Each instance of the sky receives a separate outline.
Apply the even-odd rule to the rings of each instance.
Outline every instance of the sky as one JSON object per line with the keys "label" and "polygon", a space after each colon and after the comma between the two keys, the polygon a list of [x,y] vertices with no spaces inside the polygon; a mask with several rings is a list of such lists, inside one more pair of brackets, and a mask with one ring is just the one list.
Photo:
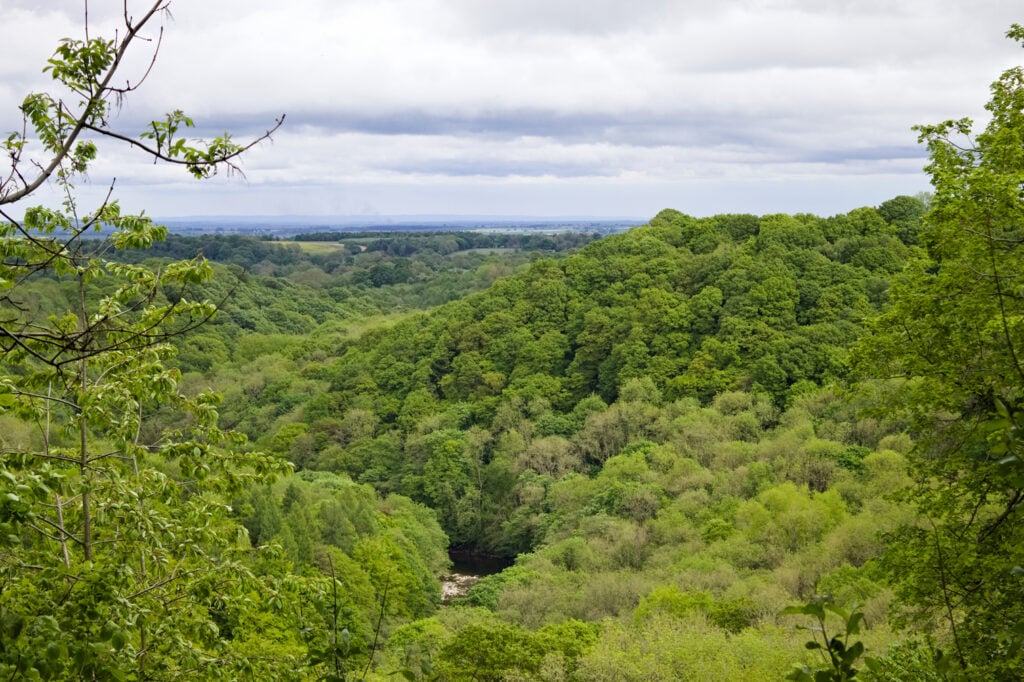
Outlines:
{"label": "sky", "polygon": [[[197,122],[196,135],[231,133],[239,142],[258,135],[284,113],[287,121],[270,141],[250,151],[242,162],[244,176],[195,181],[178,168],[161,166],[120,144],[104,144],[81,192],[95,202],[111,185],[124,208],[166,218],[202,215],[455,215],[647,218],[668,207],[696,216],[738,212],[835,214],[929,189],[924,153],[911,126],[967,116],[983,123],[989,85],[1003,70],[1024,62],[1024,50],[1004,37],[1012,22],[1024,22],[1017,0],[269,0],[171,0],[155,65],[144,84],[126,99],[111,124],[130,134],[169,110],[182,109]],[[0,134],[20,128],[18,105],[27,92],[54,89],[41,69],[61,38],[83,36],[83,0],[0,0]],[[123,34],[122,0],[89,0],[90,35]],[[156,41],[140,43],[122,78],[135,80],[148,66]],[[129,14],[140,15],[152,1],[127,0]]]}

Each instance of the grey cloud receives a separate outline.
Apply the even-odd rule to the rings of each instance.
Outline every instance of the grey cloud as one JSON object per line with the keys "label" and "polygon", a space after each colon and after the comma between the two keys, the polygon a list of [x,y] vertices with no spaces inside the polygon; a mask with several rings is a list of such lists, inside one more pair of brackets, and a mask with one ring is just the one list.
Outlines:
{"label": "grey cloud", "polygon": [[858,147],[843,149],[824,149],[805,151],[798,154],[795,158],[802,161],[841,164],[852,161],[892,161],[919,160],[923,163],[926,158],[925,150],[918,146],[876,146],[872,147]]}
{"label": "grey cloud", "polygon": [[[579,202],[614,199],[631,208],[619,212],[651,213],[671,203],[671,190],[696,200],[705,195],[691,183],[710,177],[721,183],[720,196],[766,198],[752,189],[766,183],[855,174],[885,179],[861,185],[886,193],[894,177],[910,185],[923,156],[910,126],[979,112],[986,86],[1004,67],[1020,61],[1020,50],[1001,36],[1019,8],[1004,0],[756,0],[344,0],[176,0],[152,81],[120,112],[117,124],[130,133],[168,109],[183,107],[198,123],[194,136],[212,136],[230,129],[239,140],[260,134],[284,111],[289,121],[276,140],[248,157],[249,181],[265,198],[286,182],[310,202],[311,193],[354,193],[373,183],[382,212],[409,212],[426,202],[493,201],[503,190],[565,203],[567,213],[586,209]],[[0,93],[20,99],[60,37],[80,21],[82,0],[1,0]],[[95,177],[143,178],[133,185],[184,203],[199,185],[170,185],[150,167],[121,166],[117,160],[96,168]],[[91,0],[89,9],[113,28],[121,0]],[[450,193],[430,193],[423,184],[449,182]],[[218,187],[222,197],[244,196],[244,190]],[[565,186],[577,184],[591,188],[573,195]],[[44,18],[63,17],[67,24],[52,26]],[[635,207],[657,199],[649,211]],[[836,181],[837,192],[851,184]]]}
{"label": "grey cloud", "polygon": [[331,132],[354,132],[388,136],[405,135],[439,136],[455,135],[506,140],[525,137],[550,138],[568,143],[595,142],[650,147],[697,143],[705,145],[742,144],[766,144],[770,127],[760,117],[704,111],[670,113],[638,112],[615,114],[599,112],[563,112],[538,109],[505,110],[475,114],[437,114],[416,110],[379,112],[375,114],[315,112],[311,113],[297,112],[290,116],[297,125],[308,125]]}
{"label": "grey cloud", "polygon": [[574,35],[621,33],[648,26],[652,20],[687,14],[706,14],[714,11],[715,3],[672,0],[635,0],[629,3],[618,0],[497,0],[451,0],[448,5],[471,29],[487,33],[565,34]]}
{"label": "grey cloud", "polygon": [[613,177],[619,174],[616,169],[591,163],[573,163],[553,161],[520,161],[504,159],[466,158],[464,159],[451,159],[429,160],[412,163],[401,162],[387,166],[387,170],[411,174],[441,175],[455,178],[466,177],[486,177],[495,178],[528,177],[580,178]]}
{"label": "grey cloud", "polygon": [[609,118],[596,115],[563,115],[538,109],[522,111],[506,110],[473,114],[460,114],[456,112],[441,114],[415,110],[397,111],[384,111],[377,113],[315,113],[297,116],[300,121],[329,130],[387,135],[438,135],[461,134],[471,136],[489,136],[505,138],[522,136],[569,137],[591,137],[610,124]]}

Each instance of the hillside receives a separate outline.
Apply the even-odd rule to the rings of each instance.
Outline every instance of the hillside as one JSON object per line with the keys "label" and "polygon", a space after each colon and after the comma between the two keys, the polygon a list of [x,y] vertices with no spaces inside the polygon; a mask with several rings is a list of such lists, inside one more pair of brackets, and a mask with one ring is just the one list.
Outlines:
{"label": "hillside", "polygon": [[[701,220],[666,210],[645,226],[595,242],[566,257],[543,259],[475,294],[365,333],[340,345],[338,357],[306,355],[295,345],[296,372],[324,390],[297,405],[264,443],[305,470],[327,470],[373,486],[380,495],[402,495],[431,508],[454,545],[517,557],[516,566],[478,584],[461,605],[393,632],[384,661],[408,665],[414,679],[434,679],[410,661],[427,654],[444,671],[440,679],[462,679],[469,660],[500,678],[576,675],[579,679],[778,678],[805,654],[785,607],[826,591],[843,603],[862,603],[872,626],[865,639],[881,651],[894,637],[885,625],[891,593],[876,560],[883,546],[878,534],[908,521],[910,512],[887,496],[909,482],[906,457],[912,445],[901,426],[858,415],[866,405],[838,397],[849,379],[849,348],[888,301],[889,280],[913,255],[923,203],[904,197],[839,216],[719,216]],[[565,650],[565,632],[583,648]],[[702,644],[679,650],[679,638]]]}
{"label": "hillside", "polygon": [[[219,494],[230,507],[221,524],[240,524],[255,555],[244,562],[264,586],[286,599],[274,617],[238,607],[216,612],[239,660],[270,644],[258,633],[260,617],[278,623],[272,659],[402,671],[410,679],[779,679],[796,662],[809,660],[791,607],[827,592],[837,604],[858,604],[867,621],[861,640],[870,647],[883,671],[928,659],[929,651],[891,631],[893,584],[882,558],[886,535],[914,523],[912,508],[892,495],[912,484],[907,422],[879,417],[877,396],[851,386],[851,349],[888,306],[893,278],[925,255],[919,240],[924,203],[899,196],[879,206],[832,217],[724,215],[698,219],[670,209],[623,235],[490,245],[438,235],[369,235],[343,248],[317,237],[309,246],[234,236],[174,238],[158,249],[126,253],[126,259],[160,268],[169,259],[209,254],[215,278],[175,294],[221,300],[219,313],[199,330],[173,340],[187,393],[211,387],[221,393],[220,423],[249,437],[255,449],[297,468],[271,485],[236,485]],[[440,609],[439,583],[449,547],[516,558],[513,566],[480,582],[457,604]],[[19,290],[25,311],[73,305],[74,287],[42,279]],[[139,436],[156,440],[181,414],[164,406],[154,411]],[[33,435],[2,416],[11,441],[32,447]],[[201,470],[153,462],[174,479]]]}
{"label": "hillside", "polygon": [[[800,682],[1021,680],[1024,654],[1024,67],[1008,68],[991,86],[983,127],[966,118],[916,126],[933,191],[827,217],[806,213],[696,217],[670,208],[622,234],[618,220],[444,222],[329,232],[297,213],[331,210],[369,214],[413,200],[420,210],[535,212],[573,205],[572,214],[618,215],[635,200],[700,202],[717,193],[733,206],[790,207],[789,184],[810,204],[823,186],[839,193],[820,206],[852,206],[858,184],[913,187],[909,152],[886,122],[915,100],[857,95],[864,82],[900,88],[909,71],[880,69],[887,59],[942,65],[936,79],[998,55],[975,46],[951,59],[919,20],[922,41],[874,55],[871,39],[828,51],[815,74],[801,39],[744,55],[693,60],[660,12],[572,16],[487,12],[487,29],[464,8],[418,16],[413,5],[316,15],[322,26],[353,28],[369,40],[338,40],[339,30],[293,31],[313,60],[347,63],[366,46],[381,49],[358,70],[368,97],[329,97],[346,78],[303,80],[278,48],[268,57],[294,88],[248,88],[308,123],[284,129],[285,117],[229,89],[253,84],[218,57],[143,105],[177,98],[243,127],[211,138],[180,108],[153,119],[127,102],[157,70],[171,0],[151,0],[71,15],[28,7],[7,17],[24,32],[81,24],[80,37],[61,40],[39,77],[11,71],[26,94],[5,137],[0,189],[0,679],[69,681],[273,680],[331,682],[611,682],[777,680]],[[260,225],[190,223],[180,236],[132,205],[148,197],[157,211],[299,211]],[[242,176],[243,162],[277,135],[285,156],[255,158],[253,185],[215,185],[208,200],[164,172],[176,167],[194,180]],[[447,43],[413,65],[390,61],[427,37]],[[828,115],[816,75],[856,105]],[[849,38],[849,13],[824,12],[814,26]],[[185,33],[210,48],[208,27],[240,19],[229,11]],[[243,19],[287,38],[284,23],[256,9]],[[485,576],[451,576],[461,558],[491,565]],[[716,29],[759,9],[705,16],[712,41]],[[803,27],[808,16],[792,13],[752,24]],[[696,100],[678,74],[709,79]],[[1024,45],[1024,26],[1012,23],[1005,36]],[[860,56],[836,71],[843,49]]]}
{"label": "hillside", "polygon": [[[912,249],[899,238],[912,233],[924,207],[899,198],[880,207],[825,219],[809,216],[719,216],[700,220],[667,210],[640,229],[605,238],[564,259],[537,261],[525,273],[500,280],[484,291],[361,337],[338,360],[323,363],[330,390],[305,408],[309,436],[298,465],[337,469],[386,491],[402,491],[435,506],[446,506],[445,527],[455,541],[504,551],[529,549],[499,528],[509,510],[492,496],[508,494],[503,484],[490,493],[483,487],[501,441],[519,437],[527,450],[535,440],[563,443],[554,473],[593,472],[648,428],[636,423],[614,437],[601,431],[599,418],[627,386],[643,386],[659,405],[689,401],[705,407],[722,393],[743,391],[764,408],[757,428],[774,426],[780,412],[804,395],[846,379],[848,348],[861,332],[863,319],[877,312],[887,299],[888,278],[903,266]],[[446,472],[452,492],[428,492],[437,486],[424,480],[432,452],[422,441],[442,429],[457,435],[460,451],[470,433],[479,453],[460,455],[458,483]],[[442,494],[464,499],[471,488],[480,501],[475,511],[456,512],[453,500],[441,501]],[[339,424],[359,419],[372,421],[372,430],[351,436]]]}

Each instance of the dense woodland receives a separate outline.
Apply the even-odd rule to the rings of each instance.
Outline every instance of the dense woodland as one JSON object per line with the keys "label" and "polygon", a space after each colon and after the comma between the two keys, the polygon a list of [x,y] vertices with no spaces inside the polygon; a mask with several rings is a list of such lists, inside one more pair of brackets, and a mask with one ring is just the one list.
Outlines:
{"label": "dense woodland", "polygon": [[[71,680],[251,679],[552,681],[1020,679],[1024,649],[1024,463],[1024,196],[1024,70],[1012,69],[993,85],[989,125],[974,136],[967,120],[918,128],[929,151],[934,194],[898,197],[839,215],[722,215],[700,218],[670,209],[618,235],[373,234],[305,235],[293,242],[235,236],[175,237],[145,217],[124,215],[114,200],[84,214],[71,197],[97,147],[75,139],[82,120],[102,135],[112,91],[100,77],[116,63],[116,43],[66,42],[51,64],[54,78],[85,98],[77,119],[56,99],[33,95],[22,105],[69,198],[62,208],[7,209],[34,192],[27,138],[14,133],[4,144],[13,165],[0,190],[0,678]],[[249,148],[222,137],[194,148],[174,135],[190,122],[179,111],[153,127],[151,155],[203,178]],[[440,585],[452,548],[508,557],[511,567],[481,580],[453,604],[442,604]]]}
{"label": "dense woodland", "polygon": [[[860,604],[870,627],[863,635],[876,655],[901,638],[889,629],[891,587],[879,559],[885,533],[913,520],[910,509],[889,496],[910,481],[906,456],[914,445],[906,422],[864,415],[871,398],[850,390],[850,347],[889,300],[890,280],[915,256],[924,202],[899,196],[878,206],[834,217],[729,215],[698,219],[668,209],[642,227],[592,243],[573,253],[519,250],[438,252],[429,246],[436,237],[394,236],[401,249],[320,249],[243,237],[166,238],[161,251],[126,252],[124,259],[162,268],[164,259],[208,255],[214,275],[191,295],[221,302],[215,318],[173,341],[184,393],[219,392],[219,425],[245,435],[252,449],[294,466],[296,473],[224,493],[224,522],[244,528],[246,562],[264,590],[294,589],[271,614],[226,613],[213,619],[241,661],[259,650],[306,663],[306,675],[327,664],[303,630],[345,632],[344,669],[400,670],[418,679],[567,679],[780,678],[805,655],[798,619],[782,611],[826,591],[842,604]],[[460,603],[440,609],[439,577],[446,571],[448,545],[517,558],[514,567],[478,583]],[[20,307],[73,307],[76,288],[49,278],[20,289]],[[38,447],[35,428],[3,416],[6,447]],[[365,273],[402,263],[418,275],[408,281],[376,285]],[[142,428],[154,437],[181,417],[164,406]],[[894,665],[929,660],[930,653],[914,639]],[[440,307],[432,304],[439,291],[466,292]],[[324,575],[337,580],[339,592],[327,596]],[[271,650],[262,618],[275,623]]]}
{"label": "dense woodland", "polygon": [[[794,630],[795,618],[780,615],[785,607],[828,591],[841,603],[864,605],[876,648],[895,640],[886,626],[891,592],[877,559],[885,532],[911,519],[909,510],[886,497],[908,481],[906,455],[913,446],[904,422],[861,416],[856,398],[844,396],[851,345],[888,299],[889,278],[913,255],[913,243],[924,207],[920,200],[902,196],[880,206],[826,219],[809,216],[721,216],[698,220],[670,210],[626,234],[608,237],[562,259],[541,258],[475,294],[349,338],[333,334],[274,338],[274,353],[222,359],[216,370],[185,378],[225,394],[222,422],[249,435],[258,448],[292,461],[302,478],[325,470],[386,496],[401,495],[430,508],[452,544],[517,557],[516,566],[477,585],[459,607],[397,629],[384,655],[429,678],[410,655],[429,656],[444,677],[459,679],[482,665],[492,677],[607,679],[781,678],[803,655],[804,634]],[[275,539],[293,552],[296,528],[254,511],[239,518],[254,537]],[[580,629],[570,639],[593,645],[572,653],[549,649],[532,639],[556,627]],[[322,519],[303,563],[333,524]],[[683,640],[704,642],[691,650]]]}

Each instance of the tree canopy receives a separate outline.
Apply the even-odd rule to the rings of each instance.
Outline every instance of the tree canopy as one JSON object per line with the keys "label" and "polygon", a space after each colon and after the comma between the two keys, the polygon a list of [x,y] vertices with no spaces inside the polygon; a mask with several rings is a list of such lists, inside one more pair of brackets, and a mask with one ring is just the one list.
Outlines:
{"label": "tree canopy", "polygon": [[[9,163],[0,190],[0,678],[31,679],[551,680],[752,679],[800,679],[1014,679],[1024,664],[1022,506],[1024,494],[1024,68],[1008,69],[992,87],[988,122],[978,134],[968,119],[919,127],[935,195],[901,196],[837,216],[732,214],[698,218],[667,208],[644,225],[619,235],[308,234],[293,242],[235,236],[171,237],[144,215],[127,215],[111,193],[98,206],[84,207],[75,191],[107,144],[123,144],[201,179],[236,165],[251,143],[187,140],[191,117],[172,111],[134,135],[116,128],[111,108],[147,78],[124,78],[129,53],[156,43],[167,1],[126,16],[113,41],[93,35],[63,41],[47,67],[56,92],[31,94],[21,104],[25,127],[3,141]],[[449,569],[448,545],[506,556],[512,565],[443,608],[439,577]],[[44,182],[61,191],[60,206],[32,205]],[[796,627],[807,617],[816,629],[809,645]]]}
{"label": "tree canopy", "polygon": [[[1020,668],[1024,621],[1021,610],[1022,524],[1019,510],[1024,498],[1021,427],[1024,423],[1024,278],[1024,196],[1024,68],[1008,69],[992,84],[988,124],[976,135],[971,120],[965,119],[918,127],[921,141],[928,146],[934,196],[919,238],[925,250],[893,283],[893,304],[862,342],[857,362],[864,374],[876,378],[870,389],[884,392],[889,414],[907,421],[920,443],[915,461],[918,484],[911,495],[920,513],[919,521],[894,533],[887,560],[908,620],[947,639],[947,656],[973,676],[1001,678]],[[1024,29],[1015,25],[1007,35],[1018,41],[1024,40]]]}

